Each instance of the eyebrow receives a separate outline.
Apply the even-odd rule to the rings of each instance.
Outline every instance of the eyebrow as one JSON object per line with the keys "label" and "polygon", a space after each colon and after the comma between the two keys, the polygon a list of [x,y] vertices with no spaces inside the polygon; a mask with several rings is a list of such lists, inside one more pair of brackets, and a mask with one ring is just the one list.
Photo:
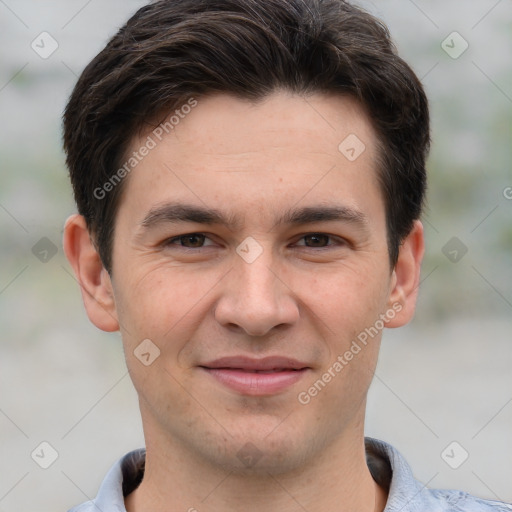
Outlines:
{"label": "eyebrow", "polygon": [[[232,230],[240,229],[242,225],[241,219],[230,213],[225,213],[217,209],[182,203],[167,203],[151,208],[140,224],[146,231],[161,224],[166,223],[191,222],[201,224],[212,225],[216,224],[225,226]],[[368,224],[367,218],[362,212],[346,206],[336,205],[320,205],[297,208],[293,208],[287,211],[276,220],[273,226],[284,225],[299,225],[329,221],[341,221],[356,225],[361,228],[367,228]]]}

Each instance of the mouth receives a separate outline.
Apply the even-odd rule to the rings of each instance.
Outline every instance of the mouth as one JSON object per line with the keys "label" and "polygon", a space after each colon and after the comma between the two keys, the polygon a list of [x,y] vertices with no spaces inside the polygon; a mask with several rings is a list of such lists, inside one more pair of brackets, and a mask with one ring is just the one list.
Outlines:
{"label": "mouth", "polygon": [[255,359],[244,357],[226,357],[198,366],[204,371],[224,386],[241,394],[255,396],[273,395],[284,391],[303,378],[306,372],[311,369],[307,364],[296,360],[284,357],[268,357],[260,359]]}

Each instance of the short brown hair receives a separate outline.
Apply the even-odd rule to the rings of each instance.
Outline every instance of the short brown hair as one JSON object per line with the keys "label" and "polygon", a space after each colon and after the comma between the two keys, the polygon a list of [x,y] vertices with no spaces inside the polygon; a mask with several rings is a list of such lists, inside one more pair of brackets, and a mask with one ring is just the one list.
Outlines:
{"label": "short brown hair", "polygon": [[116,215],[125,180],[110,189],[107,197],[98,197],[97,190],[110,180],[122,164],[123,157],[134,137],[157,119],[190,100],[216,92],[228,93],[240,98],[257,101],[279,88],[300,94],[320,92],[344,94],[354,96],[369,113],[380,142],[378,174],[385,203],[389,254],[392,267],[396,263],[400,244],[421,214],[426,185],[425,161],[430,145],[428,104],[422,85],[410,67],[398,56],[386,27],[369,13],[343,0],[160,0],[143,7],[128,21],[84,70],[74,89],[64,114],[64,142],[73,190],[79,213],[84,216],[106,270],[112,272],[111,252]]}

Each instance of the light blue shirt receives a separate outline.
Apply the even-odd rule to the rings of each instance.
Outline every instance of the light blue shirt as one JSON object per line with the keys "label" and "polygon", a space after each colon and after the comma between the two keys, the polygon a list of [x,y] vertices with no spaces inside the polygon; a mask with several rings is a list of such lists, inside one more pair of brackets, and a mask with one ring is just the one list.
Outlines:
{"label": "light blue shirt", "polygon": [[[389,491],[385,512],[512,512],[512,504],[486,500],[475,497],[461,491],[428,489],[414,478],[410,467],[400,453],[390,445],[381,441],[370,438],[365,438],[367,462],[373,477],[377,482]],[[141,449],[129,453],[116,463],[110,470],[103,481],[96,498],[74,508],[68,512],[126,512],[124,501],[124,494],[128,494],[136,488],[140,482],[142,472],[136,469],[143,467],[145,451]]]}

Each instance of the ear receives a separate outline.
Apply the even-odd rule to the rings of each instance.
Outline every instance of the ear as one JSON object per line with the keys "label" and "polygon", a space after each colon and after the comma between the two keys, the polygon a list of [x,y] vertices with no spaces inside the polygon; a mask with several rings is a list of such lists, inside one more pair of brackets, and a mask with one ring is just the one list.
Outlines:
{"label": "ear", "polygon": [[424,253],[424,235],[422,223],[418,220],[415,222],[411,231],[400,246],[398,259],[392,274],[391,287],[388,303],[388,307],[396,312],[394,318],[387,322],[385,327],[399,327],[405,325],[412,319],[414,315],[420,280],[420,268]]}
{"label": "ear", "polygon": [[111,280],[101,261],[98,253],[92,241],[83,216],[76,214],[69,217],[65,223],[63,241],[64,252],[73,269],[80,286],[85,309],[90,320],[99,329],[110,332],[119,330],[119,326]]}

